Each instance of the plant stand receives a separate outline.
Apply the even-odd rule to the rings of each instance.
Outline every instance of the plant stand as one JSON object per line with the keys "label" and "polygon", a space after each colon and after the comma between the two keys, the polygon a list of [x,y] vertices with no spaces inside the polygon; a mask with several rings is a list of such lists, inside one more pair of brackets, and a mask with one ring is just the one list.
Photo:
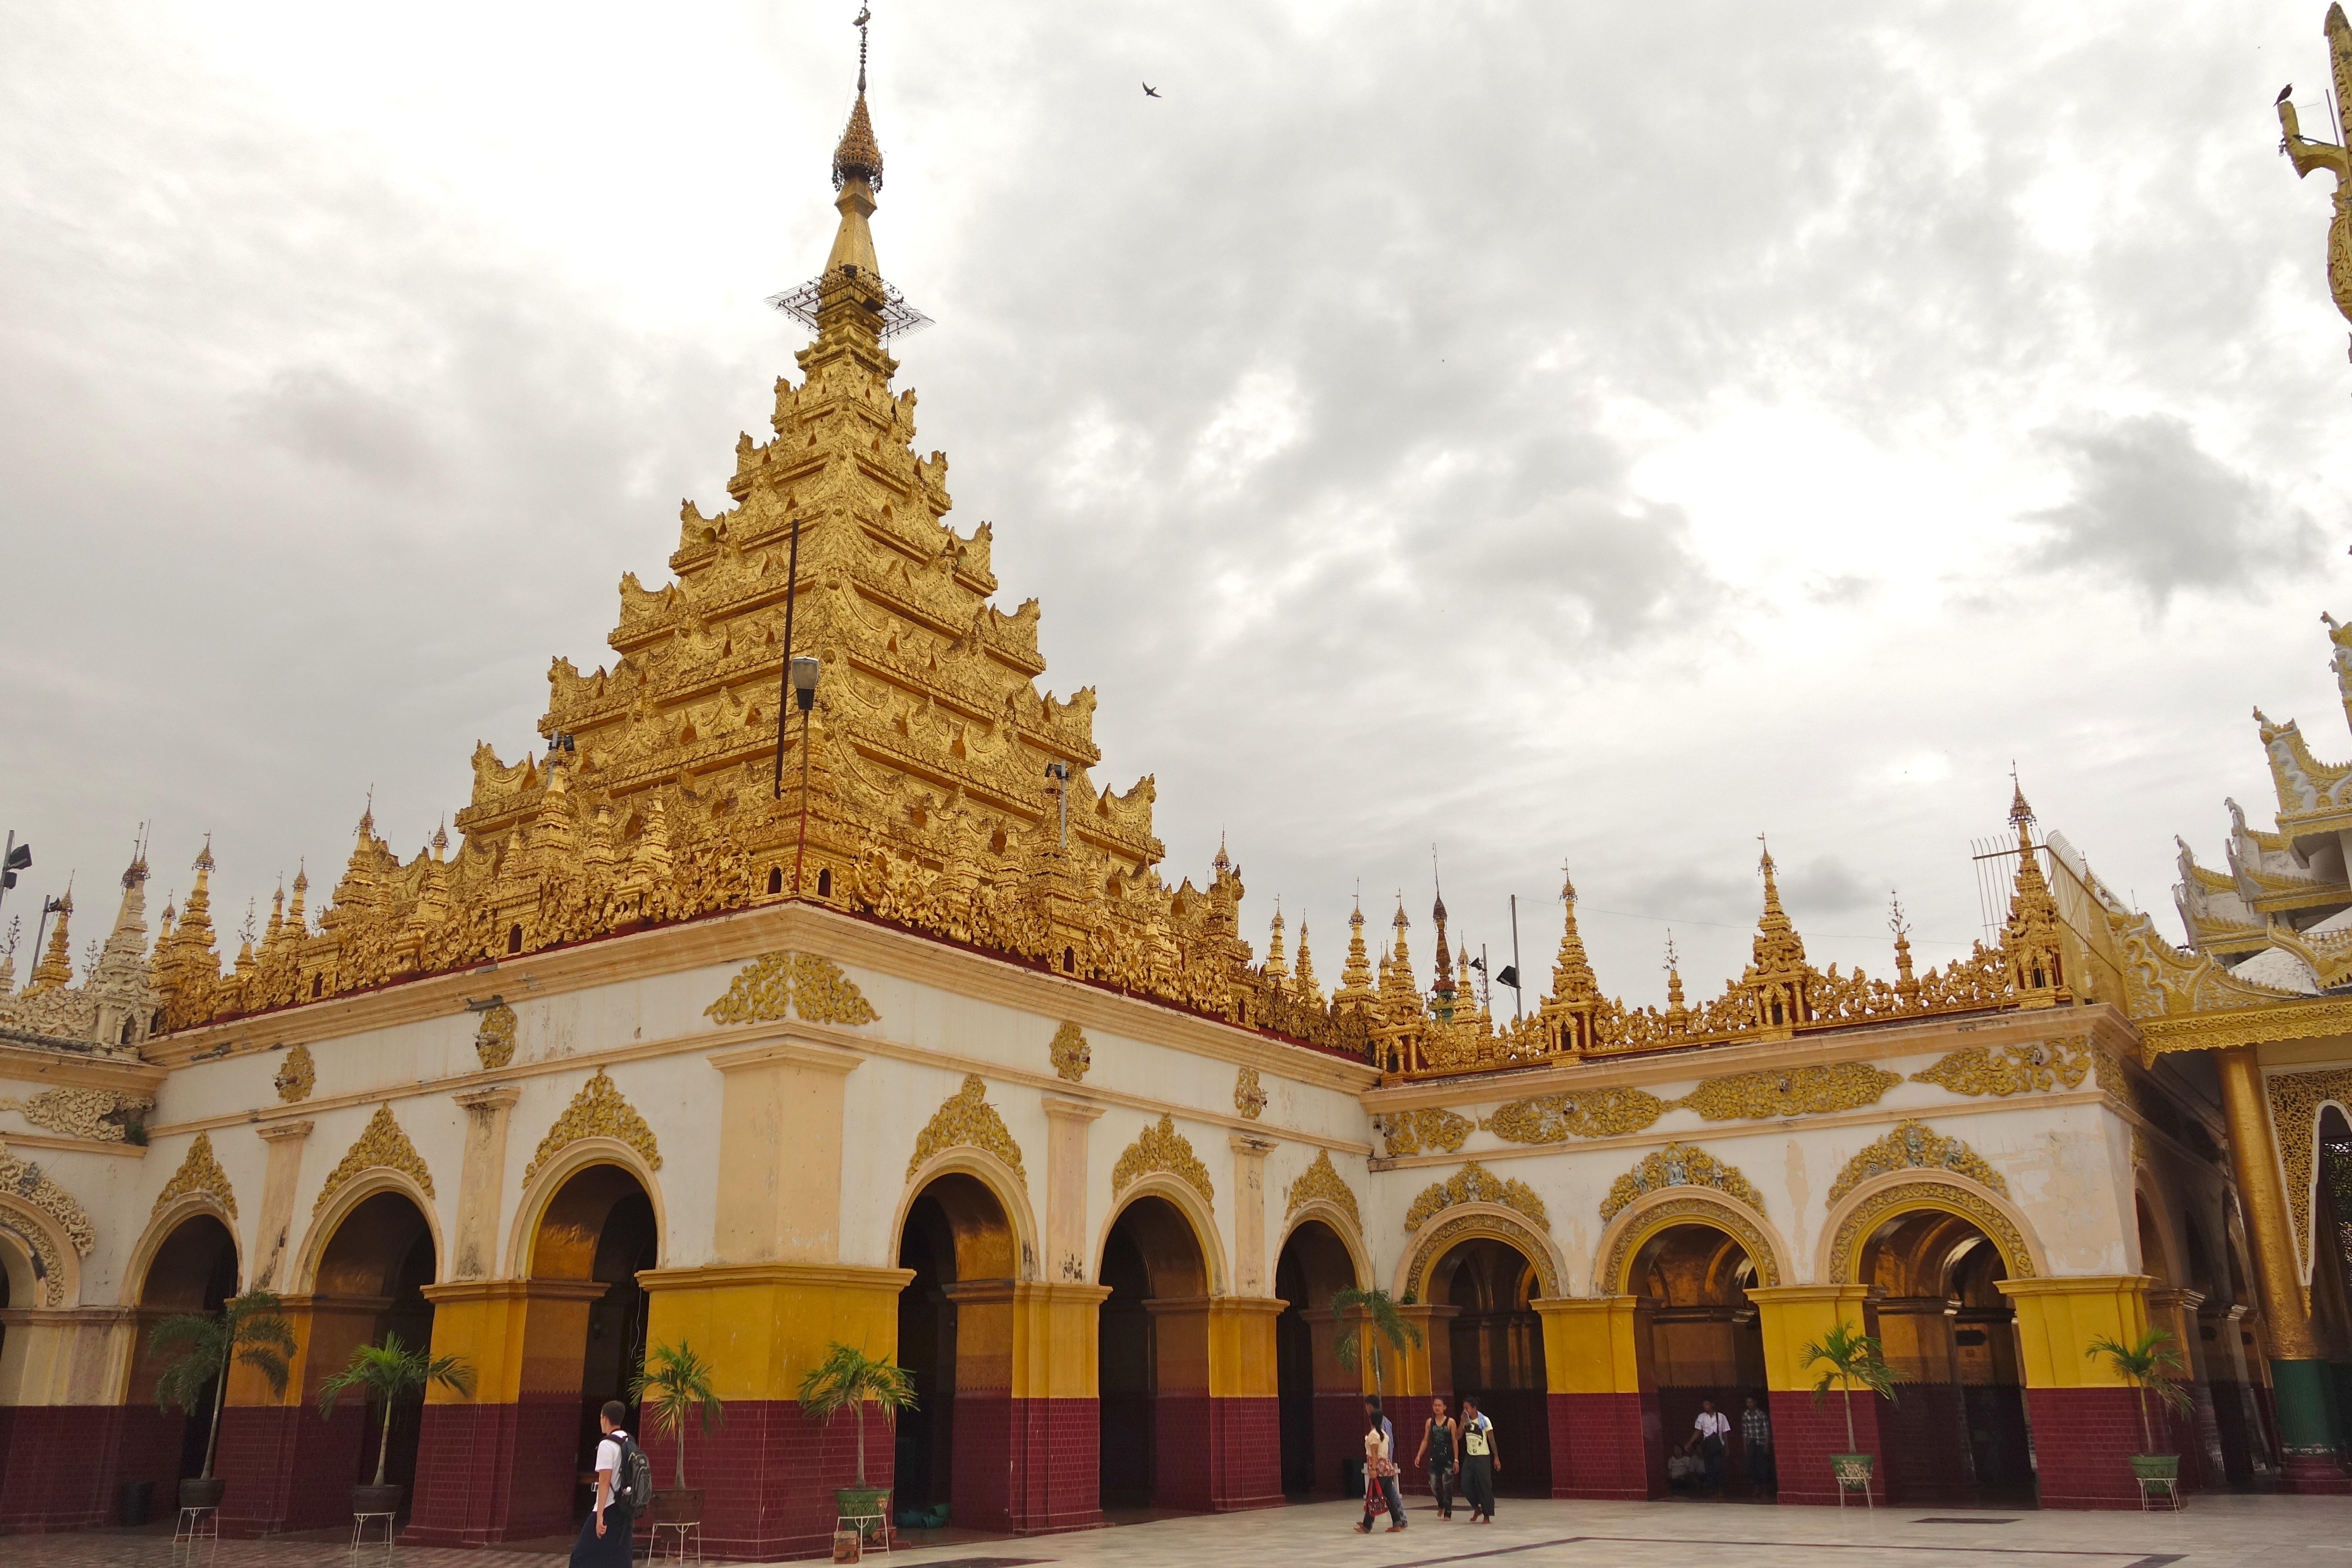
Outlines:
{"label": "plant stand", "polygon": [[888,1512],[870,1514],[840,1514],[836,1516],[835,1537],[845,1531],[855,1532],[862,1545],[869,1541],[877,1542],[887,1555],[891,1552],[891,1528]]}
{"label": "plant stand", "polygon": [[2130,1459],[2143,1512],[2157,1509],[2156,1499],[2161,1495],[2169,1511],[2180,1511],[2184,1505],[2179,1491],[2179,1460],[2178,1455],[2132,1455]]}
{"label": "plant stand", "polygon": [[687,1561],[690,1542],[693,1562],[699,1563],[702,1560],[699,1521],[656,1521],[652,1526],[649,1560],[657,1563],[665,1560],[665,1542],[668,1544],[667,1559],[681,1563]]}
{"label": "plant stand", "polygon": [[391,1511],[355,1512],[350,1550],[352,1560],[356,1562],[372,1521],[381,1521],[383,1533],[383,1543],[387,1560],[394,1552],[396,1512]]}
{"label": "plant stand", "polygon": [[1874,1455],[1831,1455],[1832,1475],[1838,1488],[1838,1498],[1842,1510],[1846,1505],[1849,1492],[1859,1491],[1864,1500],[1866,1510],[1874,1510],[1874,1499],[1871,1489]]}
{"label": "plant stand", "polygon": [[179,1510],[173,1541],[173,1562],[181,1563],[183,1549],[186,1553],[186,1561],[194,1563],[200,1543],[209,1543],[205,1551],[205,1560],[209,1562],[216,1555],[219,1538],[217,1506],[184,1506]]}

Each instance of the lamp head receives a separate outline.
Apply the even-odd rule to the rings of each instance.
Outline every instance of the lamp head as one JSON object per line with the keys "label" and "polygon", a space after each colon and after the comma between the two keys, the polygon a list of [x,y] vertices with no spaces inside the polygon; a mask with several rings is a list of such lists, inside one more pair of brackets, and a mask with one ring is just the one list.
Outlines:
{"label": "lamp head", "polygon": [[805,713],[813,710],[821,672],[821,661],[814,656],[795,656],[791,659],[790,677],[800,710]]}

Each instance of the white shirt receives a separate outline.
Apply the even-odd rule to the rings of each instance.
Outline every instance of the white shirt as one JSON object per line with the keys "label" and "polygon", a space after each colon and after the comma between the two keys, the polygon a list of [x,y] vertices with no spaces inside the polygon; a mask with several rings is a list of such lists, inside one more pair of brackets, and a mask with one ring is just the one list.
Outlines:
{"label": "white shirt", "polygon": [[620,1488],[619,1470],[621,1460],[621,1447],[619,1438],[626,1434],[616,1428],[613,1433],[603,1437],[598,1444],[593,1468],[597,1471],[610,1474],[611,1479],[606,1488],[608,1509],[615,1503]]}
{"label": "white shirt", "polygon": [[1710,1435],[1727,1438],[1733,1426],[1728,1416],[1719,1412],[1703,1412],[1697,1415],[1695,1425],[1695,1434],[1703,1436]]}

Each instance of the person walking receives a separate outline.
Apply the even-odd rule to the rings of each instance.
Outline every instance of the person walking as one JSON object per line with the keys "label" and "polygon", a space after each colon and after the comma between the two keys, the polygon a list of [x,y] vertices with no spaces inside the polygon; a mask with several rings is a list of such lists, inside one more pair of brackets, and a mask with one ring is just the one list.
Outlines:
{"label": "person walking", "polygon": [[1390,1533],[1407,1528],[1395,1480],[1392,1430],[1373,1402],[1367,1400],[1366,1427],[1363,1439],[1366,1481],[1363,1514],[1355,1532],[1370,1534],[1376,1511],[1385,1505],[1391,1516]]}
{"label": "person walking", "polygon": [[570,1556],[570,1568],[629,1568],[634,1515],[624,1493],[628,1473],[627,1462],[636,1446],[621,1426],[627,1411],[619,1400],[607,1400],[601,1408],[599,1422],[602,1435],[595,1456],[595,1492],[591,1510]]}
{"label": "person walking", "polygon": [[1456,1429],[1442,1396],[1432,1396],[1430,1414],[1413,1462],[1418,1466],[1426,1463],[1433,1494],[1442,1519],[1451,1521],[1453,1514],[1453,1487],[1457,1443]]}
{"label": "person walking", "polygon": [[1459,1426],[1462,1458],[1460,1476],[1462,1491],[1472,1509],[1471,1523],[1492,1523],[1495,1512],[1494,1477],[1502,1468],[1493,1421],[1479,1410],[1476,1395],[1464,1395]]}
{"label": "person walking", "polygon": [[1717,1411],[1711,1400],[1703,1400],[1692,1434],[1682,1447],[1685,1454],[1696,1447],[1705,1468],[1704,1494],[1720,1498],[1725,1485],[1727,1443],[1731,1426],[1728,1416]]}
{"label": "person walking", "polygon": [[1777,1501],[1777,1472],[1769,1416],[1754,1395],[1746,1399],[1741,1419],[1744,1466],[1753,1489],[1759,1496],[1768,1495]]}

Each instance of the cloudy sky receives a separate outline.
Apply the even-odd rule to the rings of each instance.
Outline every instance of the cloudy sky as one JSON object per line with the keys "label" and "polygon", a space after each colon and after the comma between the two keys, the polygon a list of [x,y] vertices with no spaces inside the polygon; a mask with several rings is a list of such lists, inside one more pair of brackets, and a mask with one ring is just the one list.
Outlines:
{"label": "cloudy sky", "polygon": [[[2324,755],[2349,753],[2317,614],[2351,615],[2352,364],[2324,282],[2327,176],[2295,181],[2269,106],[2284,83],[2326,124],[2319,0],[2140,4],[1101,4],[1081,7],[875,0],[873,111],[889,166],[876,232],[885,271],[940,324],[902,349],[928,448],[950,452],[960,527],[992,520],[1004,605],[1039,595],[1054,687],[1097,686],[1105,784],[1155,773],[1171,877],[1198,872],[1227,833],[1260,930],[1277,893],[1336,976],[1351,896],[1383,921],[1402,888],[1425,938],[1433,843],[1458,925],[1502,953],[1514,891],[1528,969],[1548,970],[1566,859],[1605,985],[1652,1001],[1669,921],[1696,994],[1738,967],[1756,908],[1756,835],[1768,832],[1814,955],[1885,968],[1885,900],[1899,887],[1924,960],[1951,956],[1980,931],[1969,840],[2000,830],[2012,759],[2036,807],[2168,929],[2173,833],[2218,863],[2225,794],[2268,816],[2272,796],[2247,710],[2300,716]],[[852,92],[855,4],[353,5],[0,1],[0,821],[37,846],[29,894],[79,873],[94,936],[139,822],[152,820],[158,894],[213,833],[224,931],[305,858],[331,882],[365,797],[404,855],[466,798],[474,741],[518,753],[543,707],[550,656],[603,664],[622,571],[661,582],[680,496],[719,510],[738,429],[759,429],[801,333],[759,301],[816,269],[832,229],[824,165]]]}

